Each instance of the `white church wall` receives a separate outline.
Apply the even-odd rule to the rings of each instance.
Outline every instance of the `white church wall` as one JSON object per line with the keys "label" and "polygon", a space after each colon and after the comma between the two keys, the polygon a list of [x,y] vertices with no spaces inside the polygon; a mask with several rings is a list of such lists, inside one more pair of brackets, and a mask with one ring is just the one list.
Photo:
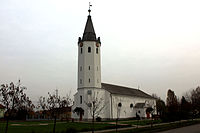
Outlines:
{"label": "white church wall", "polygon": [[[81,48],[79,45],[78,56],[78,88],[88,87],[92,87],[101,88],[101,77],[100,52],[100,46],[98,47],[96,46],[96,42],[94,41],[85,41],[80,43],[84,44],[83,45]],[[88,50],[88,46],[89,47],[91,48],[91,52],[89,54]],[[96,49],[98,49],[98,53],[97,54]],[[81,54],[81,50],[82,48],[82,52]]]}
{"label": "white church wall", "polygon": [[[109,105],[105,103],[108,103],[108,101],[109,100],[105,99],[105,90],[103,89],[97,88],[95,89],[89,89],[89,91],[93,92],[89,95],[87,95],[87,102],[89,103],[93,103],[91,102],[95,101],[95,104],[97,109],[95,111],[95,118],[98,117],[105,118],[107,113],[106,111],[108,107],[109,109]],[[85,104],[86,107],[88,112],[88,118],[91,119],[92,119],[92,113],[93,109],[89,107]]]}
{"label": "white church wall", "polygon": [[[74,96],[74,103],[72,107],[72,118],[77,119],[81,118],[79,117],[81,116],[77,115],[76,111],[75,113],[74,110],[76,107],[81,107],[83,110],[85,108],[83,103],[84,101],[84,97],[85,99],[84,94],[84,89],[78,89],[78,91]],[[83,119],[85,115],[85,114],[84,112]]]}
{"label": "white church wall", "polygon": [[[92,119],[92,107],[91,109],[88,105],[94,101],[97,103],[99,103],[97,106],[98,109],[96,110],[95,115],[95,118],[99,116],[99,117],[104,118],[108,117],[107,112],[107,111],[109,108],[109,103],[108,99],[105,98],[105,91],[104,89],[96,88],[86,88],[82,89],[78,89],[78,91],[74,96],[74,104],[72,108],[72,111],[77,107],[81,107],[84,111],[83,119]],[[72,116],[73,118],[78,119],[81,117],[75,113],[72,112]],[[82,96],[82,104],[80,101],[80,96]],[[103,109],[100,111],[98,110]],[[100,113],[96,114],[98,112]]]}
{"label": "white church wall", "polygon": [[76,94],[75,92],[74,99],[72,107],[72,118],[77,119],[78,119],[78,115],[74,112],[74,110],[77,106],[77,99],[78,101],[77,97],[78,91]]}
{"label": "white church wall", "polygon": [[[135,108],[135,104],[138,103],[143,103],[147,102],[152,104],[151,106],[150,104],[148,105],[153,107],[155,106],[154,104],[156,103],[154,99],[144,98],[140,97],[126,96],[122,95],[112,94],[112,108],[113,108],[112,110],[113,118],[117,118],[117,114],[118,116],[118,118],[127,118],[136,117],[136,113],[137,109]],[[141,110],[140,116],[142,117],[146,117],[146,113],[143,113],[145,112]],[[118,108],[118,104],[120,103],[122,104],[121,108]],[[133,107],[130,107],[130,104],[133,104]]]}
{"label": "white church wall", "polygon": [[105,106],[106,104],[104,111],[104,117],[101,118],[105,118],[108,119],[112,118],[112,117],[111,110],[112,112],[111,104],[112,106],[111,100],[111,96],[110,92],[109,92],[105,90]]}

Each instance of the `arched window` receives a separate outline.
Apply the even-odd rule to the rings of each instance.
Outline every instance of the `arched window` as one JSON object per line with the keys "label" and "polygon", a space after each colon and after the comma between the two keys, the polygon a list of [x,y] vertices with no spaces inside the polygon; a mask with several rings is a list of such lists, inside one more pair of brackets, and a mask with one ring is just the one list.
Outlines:
{"label": "arched window", "polygon": [[89,84],[90,82],[90,77],[89,79]]}
{"label": "arched window", "polygon": [[81,55],[83,51],[83,50],[81,47]]}
{"label": "arched window", "polygon": [[91,53],[91,47],[88,47],[88,53]]}
{"label": "arched window", "polygon": [[118,107],[122,107],[122,103],[118,103]]}
{"label": "arched window", "polygon": [[133,104],[131,102],[130,107],[131,108],[133,108]]}
{"label": "arched window", "polygon": [[82,79],[80,79],[80,84],[82,84]]}
{"label": "arched window", "polygon": [[90,71],[90,66],[88,68]]}
{"label": "arched window", "polygon": [[80,66],[80,71],[82,71],[82,66]]}
{"label": "arched window", "polygon": [[98,54],[98,48],[96,48],[96,54]]}

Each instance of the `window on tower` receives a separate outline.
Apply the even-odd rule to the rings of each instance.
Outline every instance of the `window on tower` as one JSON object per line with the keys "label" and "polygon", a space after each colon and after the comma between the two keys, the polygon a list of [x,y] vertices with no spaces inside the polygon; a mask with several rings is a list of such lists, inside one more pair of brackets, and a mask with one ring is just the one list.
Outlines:
{"label": "window on tower", "polygon": [[80,84],[82,84],[82,79],[80,79]]}
{"label": "window on tower", "polygon": [[88,47],[88,53],[91,53],[91,47]]}
{"label": "window on tower", "polygon": [[82,66],[80,66],[80,71],[82,71]]}
{"label": "window on tower", "polygon": [[83,51],[83,50],[81,47],[81,55]]}
{"label": "window on tower", "polygon": [[82,96],[80,96],[80,104],[82,104]]}
{"label": "window on tower", "polygon": [[90,71],[90,66],[88,68]]}
{"label": "window on tower", "polygon": [[98,48],[96,48],[96,54],[98,54]]}
{"label": "window on tower", "polygon": [[89,84],[90,82],[90,77],[89,79]]}

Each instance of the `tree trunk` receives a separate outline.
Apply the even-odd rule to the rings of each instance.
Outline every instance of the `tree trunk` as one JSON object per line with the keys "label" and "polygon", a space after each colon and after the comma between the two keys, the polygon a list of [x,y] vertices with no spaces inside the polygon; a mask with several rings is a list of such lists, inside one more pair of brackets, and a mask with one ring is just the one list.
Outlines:
{"label": "tree trunk", "polygon": [[92,133],[94,133],[94,115],[93,113],[92,124]]}
{"label": "tree trunk", "polygon": [[6,121],[6,126],[5,133],[7,133],[8,129],[8,124],[9,118],[7,116]]}
{"label": "tree trunk", "polygon": [[53,133],[55,133],[56,125],[56,116],[54,116],[54,122]]}

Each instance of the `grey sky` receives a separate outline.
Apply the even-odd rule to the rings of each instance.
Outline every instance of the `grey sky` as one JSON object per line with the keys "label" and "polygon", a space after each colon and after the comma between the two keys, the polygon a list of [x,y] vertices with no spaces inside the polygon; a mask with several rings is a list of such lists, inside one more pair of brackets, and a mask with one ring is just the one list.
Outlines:
{"label": "grey sky", "polygon": [[[196,0],[170,0],[166,1],[160,0],[136,0],[125,0],[121,1],[111,0],[92,0],[92,10],[91,14],[96,34],[101,37],[102,45],[102,82],[112,83],[132,87],[139,87],[144,91],[150,93],[155,93],[165,99],[167,89],[172,88],[178,96],[200,84],[200,51],[200,19],[199,15],[200,11],[200,1]],[[88,0],[0,0],[0,83],[8,83],[12,81],[16,82],[20,78],[22,82],[28,89],[28,93],[34,100],[50,91],[51,92],[57,88],[64,95],[70,90],[75,94],[77,83],[77,45],[78,37],[82,36],[88,13]]]}

